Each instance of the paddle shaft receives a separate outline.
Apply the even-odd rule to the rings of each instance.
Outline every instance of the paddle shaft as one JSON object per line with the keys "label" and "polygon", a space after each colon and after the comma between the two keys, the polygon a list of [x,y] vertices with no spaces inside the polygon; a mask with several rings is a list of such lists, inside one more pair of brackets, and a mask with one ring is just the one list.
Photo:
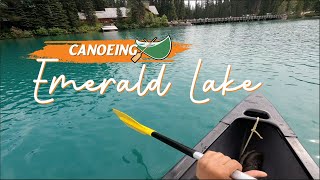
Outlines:
{"label": "paddle shaft", "polygon": [[[180,143],[161,134],[155,131],[151,133],[151,136],[174,148],[183,153],[193,158],[199,160],[201,157],[202,159],[203,154]],[[234,179],[256,179],[240,171],[236,170],[236,171],[232,173],[231,178]]]}
{"label": "paddle shaft", "polygon": [[193,157],[193,155],[196,151],[195,150],[188,147],[165,136],[155,131],[151,133],[151,136],[157,139],[170,146],[187,155],[191,157]]}
{"label": "paddle shaft", "polygon": [[[116,109],[113,109],[114,112],[119,118],[122,121],[129,127],[142,134],[146,135],[151,136],[174,148],[185,154],[198,160],[202,158],[203,154],[182,144],[167,137],[161,134],[150,128],[143,125],[136,121],[128,115]],[[236,171],[232,173],[231,178],[236,179],[256,179],[237,170]]]}
{"label": "paddle shaft", "polygon": [[151,44],[151,43],[157,39],[157,37],[156,37],[150,41],[149,44],[139,53],[143,53]]}
{"label": "paddle shaft", "polygon": [[131,60],[135,63],[139,60],[146,49],[150,46],[152,42],[156,40],[157,38],[156,37],[150,42],[149,43],[143,50],[142,50],[131,58]]}

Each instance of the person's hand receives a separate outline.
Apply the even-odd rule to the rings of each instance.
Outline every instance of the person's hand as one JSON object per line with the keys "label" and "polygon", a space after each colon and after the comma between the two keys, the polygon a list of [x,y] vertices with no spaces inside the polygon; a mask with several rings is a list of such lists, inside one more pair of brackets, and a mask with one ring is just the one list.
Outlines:
{"label": "person's hand", "polygon": [[[234,160],[229,157],[222,154],[222,153],[211,151],[207,151],[204,155],[198,162],[197,164],[196,175],[199,179],[228,179],[232,178],[230,177],[233,172],[237,170],[242,171],[242,166],[238,161]],[[264,172],[256,170],[251,170],[253,171],[244,172],[247,174],[253,177],[259,178],[260,177],[265,177],[268,175]]]}
{"label": "person's hand", "polygon": [[237,170],[242,171],[242,165],[238,162],[236,160],[232,160],[230,157],[226,156],[221,153],[212,151],[207,151],[204,155],[200,160],[198,160],[196,172],[196,176],[200,179],[230,179],[231,174],[235,171]]}

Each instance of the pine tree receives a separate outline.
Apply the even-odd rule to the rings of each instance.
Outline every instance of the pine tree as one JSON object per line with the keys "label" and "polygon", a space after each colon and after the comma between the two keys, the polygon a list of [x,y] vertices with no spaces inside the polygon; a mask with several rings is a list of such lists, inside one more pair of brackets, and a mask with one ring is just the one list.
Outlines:
{"label": "pine tree", "polygon": [[178,19],[184,19],[185,17],[185,9],[184,0],[175,0],[174,3],[176,11],[176,15]]}
{"label": "pine tree", "polygon": [[310,7],[311,3],[310,1],[312,0],[304,0],[303,12],[304,11],[308,11]]}
{"label": "pine tree", "polygon": [[193,13],[190,6],[190,3],[188,3],[188,6],[186,8],[186,18],[188,19],[192,19],[193,17]]}
{"label": "pine tree", "polygon": [[296,5],[296,7],[295,12],[296,16],[301,16],[301,14],[303,11],[304,5],[304,1],[303,0],[299,0]]}
{"label": "pine tree", "polygon": [[260,8],[260,10],[259,14],[261,15],[265,15],[267,13],[271,13],[273,8],[272,9],[272,4],[273,4],[272,0],[262,0]]}
{"label": "pine tree", "polygon": [[128,0],[128,4],[129,10],[128,14],[130,18],[133,23],[141,24],[144,16],[145,14],[145,8],[143,2],[142,4],[142,0]]}
{"label": "pine tree", "polygon": [[215,6],[214,18],[215,17],[221,17],[221,8],[222,0],[217,0]]}
{"label": "pine tree", "polygon": [[205,7],[204,11],[205,17],[209,17],[210,16],[210,12],[209,8],[210,8],[209,0],[206,0],[205,3]]}
{"label": "pine tree", "polygon": [[122,16],[122,12],[120,8],[120,1],[118,0],[116,4],[117,8],[116,10],[117,16],[118,21],[121,20],[123,15]]}
{"label": "pine tree", "polygon": [[287,11],[289,15],[295,15],[296,7],[298,3],[299,0],[289,0],[288,2]]}
{"label": "pine tree", "polygon": [[236,16],[242,16],[248,13],[247,10],[247,3],[244,1],[233,0],[236,1]]}
{"label": "pine tree", "polygon": [[50,8],[51,14],[53,21],[52,23],[53,27],[57,27],[61,28],[66,29],[69,27],[68,22],[68,18],[64,9],[63,8],[62,4],[57,0],[50,0]]}
{"label": "pine tree", "polygon": [[73,0],[67,0],[69,1],[64,0],[60,0],[60,1],[62,4],[63,8],[65,11],[68,18],[68,24],[72,27],[78,27],[80,23],[79,22],[78,10],[77,9],[76,2]]}
{"label": "pine tree", "polygon": [[177,18],[176,9],[174,4],[174,0],[170,0],[170,3],[168,5],[168,15],[167,15],[169,20],[176,20]]}
{"label": "pine tree", "polygon": [[27,29],[32,26],[30,23],[29,19],[27,15],[28,15],[28,11],[25,5],[25,4],[20,1],[18,1],[16,5],[17,10],[16,8],[17,17],[18,16],[20,21],[19,22],[19,27],[23,29]]}
{"label": "pine tree", "polygon": [[318,13],[319,16],[320,10],[320,1],[316,1],[318,2],[315,2],[314,7],[315,12]]}
{"label": "pine tree", "polygon": [[84,0],[83,3],[83,10],[86,18],[86,22],[87,20],[88,24],[93,25],[95,25],[97,21],[97,16],[96,18],[95,13],[92,1],[90,0]]}
{"label": "pine tree", "polygon": [[[53,12],[50,6],[51,4],[52,3],[48,1],[50,0],[41,0],[37,1],[34,1],[35,3],[31,13],[30,12],[31,17],[28,18],[35,23],[33,25],[35,29],[42,27],[49,28],[54,27],[56,18],[53,16]],[[34,21],[37,20],[38,20],[38,22]]]}
{"label": "pine tree", "polygon": [[83,0],[75,0],[76,5],[78,12],[80,12],[84,9],[84,5]]}
{"label": "pine tree", "polygon": [[[262,1],[265,1],[263,0],[247,0],[247,13],[250,14],[255,14],[255,15],[259,14],[260,10],[260,8]],[[281,0],[277,0],[275,1],[279,1]]]}
{"label": "pine tree", "polygon": [[272,11],[273,14],[279,14],[279,11],[278,10],[281,5],[283,1],[284,0],[275,0],[274,3],[274,5]]}
{"label": "pine tree", "polygon": [[222,13],[221,11],[221,17],[229,17],[231,14],[231,10],[230,1],[226,0],[222,3],[222,10],[221,8]]}
{"label": "pine tree", "polygon": [[119,2],[120,7],[125,7],[126,5],[126,0],[118,0]]}
{"label": "pine tree", "polygon": [[288,1],[287,0],[283,0],[280,5],[277,9],[277,14],[283,14],[287,13]]}
{"label": "pine tree", "polygon": [[106,5],[105,3],[106,7],[110,7],[109,8],[115,7],[115,0],[106,0]]}
{"label": "pine tree", "polygon": [[180,8],[179,15],[180,19],[184,19],[186,15],[186,9],[185,5],[184,0],[180,0],[180,5],[179,3]]}
{"label": "pine tree", "polygon": [[93,0],[93,2],[95,10],[99,11],[104,10],[104,9],[106,6],[106,2],[103,0]]}
{"label": "pine tree", "polygon": [[213,18],[214,16],[215,9],[214,0],[210,0],[208,3],[208,7],[209,5],[208,10],[208,17]]}
{"label": "pine tree", "polygon": [[194,16],[195,18],[199,18],[199,8],[200,8],[198,4],[198,2],[199,1],[195,0],[195,5]]}

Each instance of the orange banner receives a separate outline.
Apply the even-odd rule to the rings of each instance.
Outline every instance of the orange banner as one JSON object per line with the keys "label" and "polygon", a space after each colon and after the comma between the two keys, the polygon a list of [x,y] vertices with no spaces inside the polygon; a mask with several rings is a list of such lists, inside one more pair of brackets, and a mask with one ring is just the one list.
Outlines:
{"label": "orange banner", "polygon": [[[148,44],[145,49],[138,48],[134,40],[95,40],[93,41],[45,41],[46,46],[42,49],[29,54],[29,59],[50,58],[54,58],[59,59],[59,62],[72,63],[125,63],[132,62],[131,58],[139,53],[141,54],[141,58],[139,58],[139,62],[173,62],[172,58],[177,54],[189,49],[190,45],[177,42],[172,42],[170,51],[166,57],[162,60],[156,60],[144,53],[144,50],[149,48]],[[144,42],[147,44],[149,42]],[[161,47],[159,49],[161,52]]]}

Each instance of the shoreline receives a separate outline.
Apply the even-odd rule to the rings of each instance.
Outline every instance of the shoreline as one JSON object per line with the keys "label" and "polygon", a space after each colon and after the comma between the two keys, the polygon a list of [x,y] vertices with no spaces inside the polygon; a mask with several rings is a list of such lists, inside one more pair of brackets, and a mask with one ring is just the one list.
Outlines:
{"label": "shoreline", "polygon": [[[24,37],[15,37],[11,36],[10,38],[4,38],[0,37],[0,41],[4,40],[17,39],[36,38],[46,37],[53,36],[66,35],[71,34],[69,35],[81,34],[94,33],[99,32],[104,33],[100,31],[100,25],[103,26],[100,24],[95,25],[97,26],[89,26],[87,25],[81,26],[78,28],[78,32],[69,32],[69,31],[65,29],[57,28],[61,31],[56,34],[40,35],[33,34],[34,31],[37,31],[35,30],[23,30],[19,29],[19,31],[26,32],[30,33],[30,37],[29,35]],[[287,19],[283,19],[284,21],[287,20],[309,20],[320,19],[320,16],[312,16],[310,17],[288,17]],[[170,26],[161,26],[161,28],[166,27],[182,27],[185,25],[170,25],[170,23],[167,24]],[[137,28],[133,28],[136,29],[141,29],[160,28],[158,27],[141,27]],[[131,30],[133,29],[121,29],[118,31],[124,31]],[[255,21],[246,21],[245,23],[252,22],[257,22]],[[88,28],[83,31],[81,31],[81,28]],[[233,23],[243,23],[245,22],[230,22]],[[42,28],[48,31],[49,29]],[[196,26],[198,25],[194,25],[192,26]],[[9,34],[10,32],[6,33]],[[63,31],[63,33],[60,32]],[[11,27],[14,28],[16,27]]]}

